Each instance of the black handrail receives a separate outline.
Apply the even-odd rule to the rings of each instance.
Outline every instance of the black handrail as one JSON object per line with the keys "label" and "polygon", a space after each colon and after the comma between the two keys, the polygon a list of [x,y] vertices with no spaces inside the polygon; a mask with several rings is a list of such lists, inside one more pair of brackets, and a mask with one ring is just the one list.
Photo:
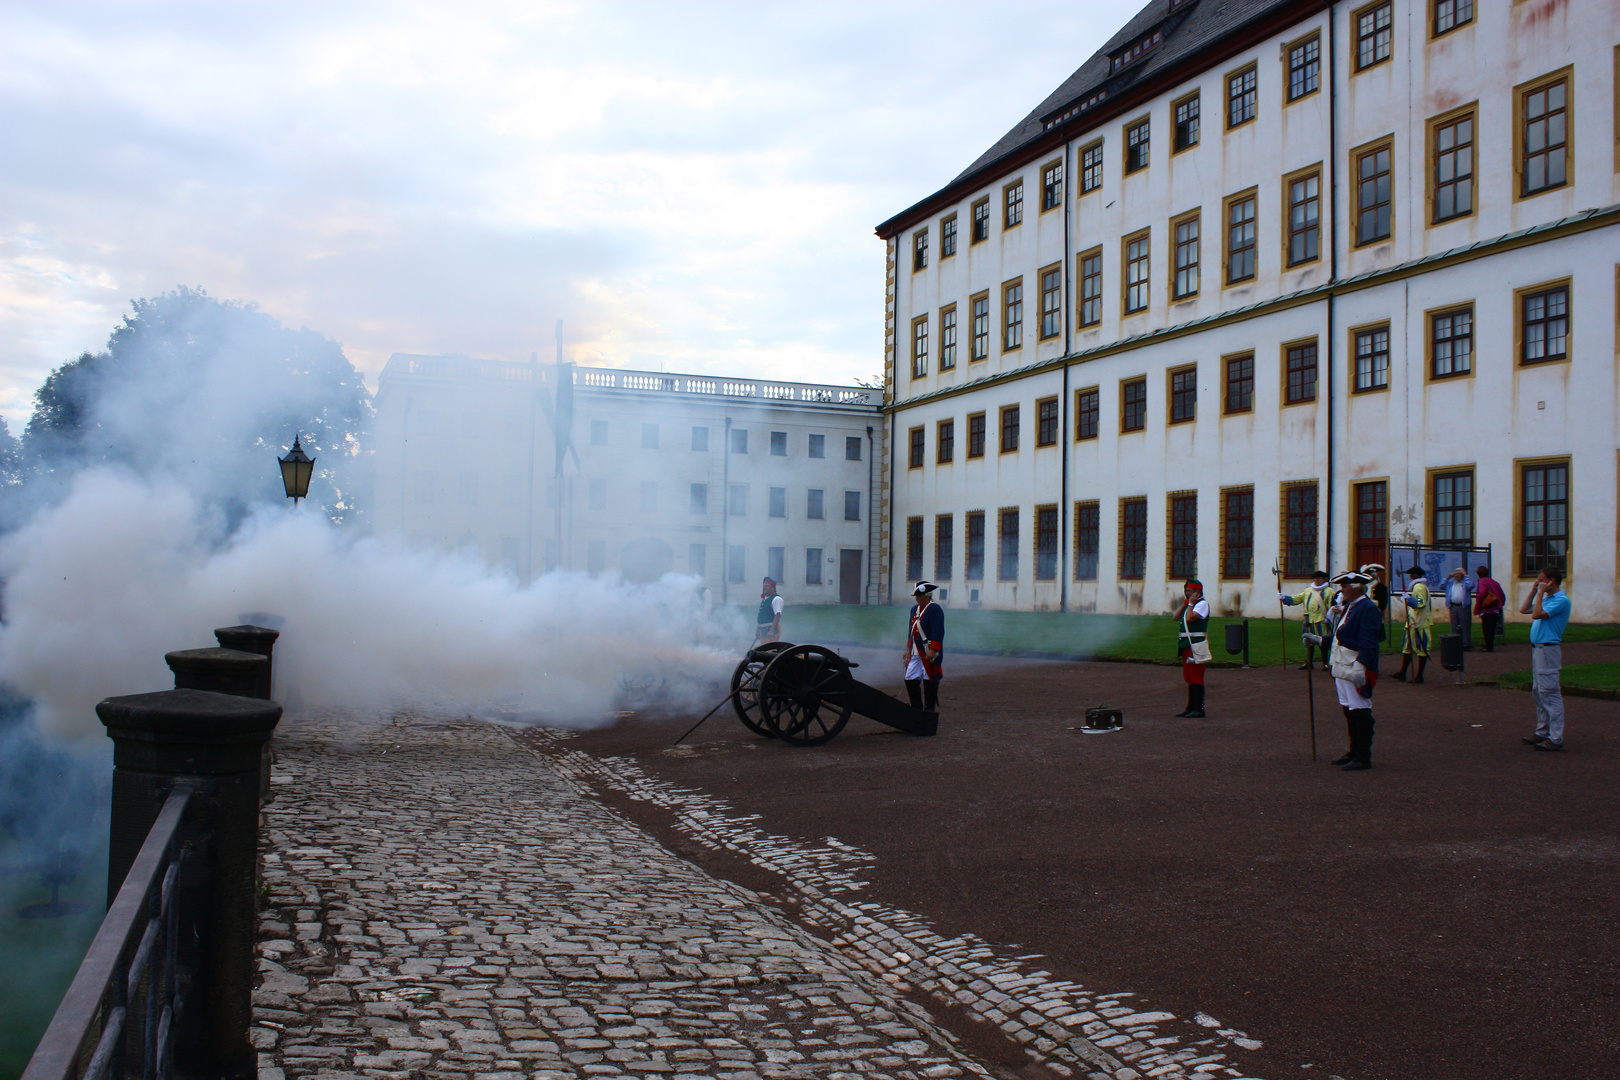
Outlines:
{"label": "black handrail", "polygon": [[138,1066],[142,1080],[168,1080],[171,1028],[179,1006],[176,973],[176,882],[185,852],[180,833],[195,788],[183,783],[172,788],[118,892],[77,973],[22,1076],[22,1080],[97,1080],[126,1077]]}

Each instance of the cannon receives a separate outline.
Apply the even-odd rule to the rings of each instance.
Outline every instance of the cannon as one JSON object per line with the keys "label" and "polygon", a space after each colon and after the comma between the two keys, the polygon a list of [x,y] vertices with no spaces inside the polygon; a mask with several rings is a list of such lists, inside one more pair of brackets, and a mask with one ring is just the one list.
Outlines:
{"label": "cannon", "polygon": [[910,734],[927,737],[936,734],[938,721],[936,712],[919,710],[852,677],[851,670],[858,666],[824,646],[774,642],[750,649],[733,673],[731,701],[740,721],[754,733],[798,746],[813,746],[828,742],[840,732],[854,713]]}

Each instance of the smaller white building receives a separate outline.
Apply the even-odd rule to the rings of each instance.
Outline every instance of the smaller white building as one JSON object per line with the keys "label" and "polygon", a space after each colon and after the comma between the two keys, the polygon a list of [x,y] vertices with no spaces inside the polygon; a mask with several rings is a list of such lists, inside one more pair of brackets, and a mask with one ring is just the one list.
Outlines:
{"label": "smaller white building", "polygon": [[399,533],[449,549],[471,549],[526,581],[558,566],[646,582],[671,571],[701,575],[719,602],[747,602],[757,595],[760,579],[771,576],[791,603],[874,603],[878,569],[871,564],[881,524],[873,512],[882,436],[878,389],[437,356],[395,354],[381,373],[376,401],[374,531]]}

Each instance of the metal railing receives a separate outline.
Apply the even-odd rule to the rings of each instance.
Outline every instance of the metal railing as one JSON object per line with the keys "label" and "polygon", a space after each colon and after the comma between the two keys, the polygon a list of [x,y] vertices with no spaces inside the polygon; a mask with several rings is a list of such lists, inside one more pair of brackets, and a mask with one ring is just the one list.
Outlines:
{"label": "metal railing", "polygon": [[134,1080],[137,1068],[140,1080],[165,1080],[170,1074],[171,1031],[181,1007],[176,969],[176,885],[185,852],[182,830],[195,789],[187,784],[172,788],[58,1009],[22,1075],[22,1080]]}

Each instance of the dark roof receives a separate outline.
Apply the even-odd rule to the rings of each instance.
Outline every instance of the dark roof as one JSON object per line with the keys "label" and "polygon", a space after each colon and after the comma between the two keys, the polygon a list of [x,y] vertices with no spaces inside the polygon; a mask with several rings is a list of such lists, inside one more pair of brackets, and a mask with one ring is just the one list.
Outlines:
{"label": "dark roof", "polygon": [[[1124,27],[1032,111],[942,189],[878,227],[879,235],[889,235],[914,214],[953,190],[983,182],[995,166],[1018,155],[1063,123],[1071,136],[1115,115],[1107,106],[1140,84],[1166,77],[1190,77],[1197,70],[1184,62],[1257,21],[1288,9],[1306,10],[1323,6],[1319,0],[1187,0],[1151,0]],[[1113,56],[1157,29],[1163,35],[1162,41],[1114,73]],[[1086,112],[1095,112],[1089,123]]]}

